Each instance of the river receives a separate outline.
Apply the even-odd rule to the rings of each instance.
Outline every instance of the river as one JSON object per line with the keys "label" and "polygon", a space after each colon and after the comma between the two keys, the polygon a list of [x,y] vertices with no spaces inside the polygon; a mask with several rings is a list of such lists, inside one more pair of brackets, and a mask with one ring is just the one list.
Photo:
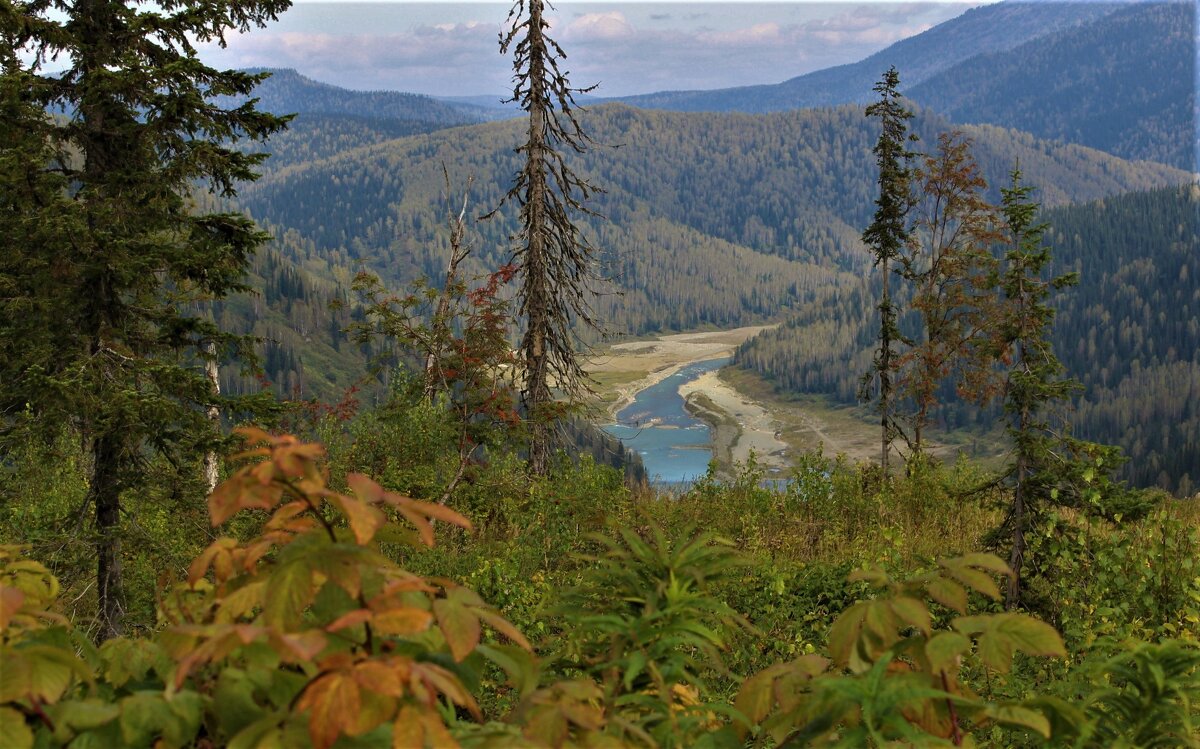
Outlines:
{"label": "river", "polygon": [[602,426],[604,430],[622,440],[626,447],[637,452],[641,457],[651,481],[665,483],[676,483],[692,481],[705,474],[712,456],[710,427],[702,421],[690,415],[684,407],[684,400],[679,393],[680,386],[708,372],[718,369],[731,361],[729,356],[686,365],[677,372],[657,383],[637,393],[633,401],[616,415],[617,424]]}

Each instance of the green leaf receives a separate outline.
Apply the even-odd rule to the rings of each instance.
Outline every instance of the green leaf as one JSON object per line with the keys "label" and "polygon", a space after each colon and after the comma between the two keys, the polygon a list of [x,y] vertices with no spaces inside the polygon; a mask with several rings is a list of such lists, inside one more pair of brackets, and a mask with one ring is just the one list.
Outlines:
{"label": "green leaf", "polygon": [[931,615],[924,603],[917,599],[906,596],[901,596],[891,600],[891,607],[897,616],[906,623],[918,629],[927,636],[931,633]]}
{"label": "green leaf", "polygon": [[264,718],[264,711],[255,698],[255,686],[241,669],[226,668],[220,674],[213,696],[213,713],[225,735],[234,735],[249,725]]}
{"label": "green leaf", "polygon": [[751,726],[761,723],[769,713],[774,703],[774,683],[782,665],[776,665],[746,679],[739,690],[735,700],[734,707],[744,716]]}
{"label": "green leaf", "polygon": [[854,604],[839,615],[831,627],[828,642],[829,653],[837,664],[844,667],[848,665],[852,655],[857,648],[868,606],[867,602],[859,602]]}
{"label": "green leaf", "polygon": [[279,739],[279,725],[282,715],[274,714],[257,721],[240,730],[229,742],[226,749],[265,749],[269,747],[281,746]]}
{"label": "green leaf", "polygon": [[985,711],[985,715],[998,722],[1010,725],[1022,726],[1037,733],[1046,739],[1050,738],[1051,728],[1049,720],[1039,711],[1017,704],[1005,704],[989,705]]}
{"label": "green leaf", "polygon": [[34,741],[33,733],[26,724],[23,715],[14,709],[6,707],[0,707],[0,746],[10,749],[31,749]]}
{"label": "green leaf", "polygon": [[626,690],[631,689],[634,682],[637,677],[645,668],[647,661],[646,654],[638,649],[629,654],[628,661],[623,677],[623,684]]}
{"label": "green leaf", "polygon": [[963,585],[995,600],[1000,599],[1000,591],[994,579],[987,573],[970,567],[961,559],[943,560],[941,564],[948,574]]}
{"label": "green leaf", "polygon": [[62,702],[54,706],[52,711],[48,710],[55,721],[56,725],[65,725],[76,731],[90,730],[107,724],[119,716],[120,710],[116,704],[95,698],[90,698],[82,700]]}
{"label": "green leaf", "polygon": [[947,668],[962,654],[970,649],[971,641],[966,637],[956,632],[939,632],[926,643],[925,648],[926,655],[929,660],[931,669],[935,675],[943,671],[957,673],[957,666],[951,669]]}
{"label": "green leaf", "polygon": [[959,617],[952,622],[953,627],[967,635],[978,635],[978,653],[984,664],[1001,673],[1009,672],[1014,649],[1031,655],[1063,657],[1067,654],[1059,632],[1047,624],[1024,614],[1006,613],[963,617]]}
{"label": "green leaf", "polygon": [[972,553],[960,557],[959,560],[964,566],[975,567],[1001,575],[1007,575],[1011,572],[1008,564],[995,555],[988,553]]}
{"label": "green leaf", "polygon": [[536,659],[533,655],[521,648],[509,645],[480,644],[475,650],[506,672],[514,685],[518,690],[522,698],[533,692],[538,687],[539,673]]}
{"label": "green leaf", "polygon": [[965,589],[953,581],[938,577],[926,584],[926,590],[932,599],[950,609],[962,614],[966,614],[967,600],[967,593]]}
{"label": "green leaf", "polygon": [[455,660],[462,661],[472,652],[479,643],[481,632],[479,617],[467,606],[471,601],[469,595],[464,594],[463,589],[451,588],[444,599],[436,599],[433,604],[433,609],[440,628]]}
{"label": "green leaf", "polygon": [[850,573],[847,578],[847,582],[857,582],[862,581],[866,582],[873,587],[881,589],[888,587],[890,579],[884,571],[876,568],[862,570],[855,570]]}
{"label": "green leaf", "polygon": [[299,626],[301,614],[313,599],[314,591],[312,570],[305,559],[301,558],[279,565],[272,573],[263,605],[263,618],[268,625],[292,631]]}
{"label": "green leaf", "polygon": [[164,727],[175,719],[161,692],[144,691],[135,694],[120,701],[120,726],[122,738],[126,746],[135,747],[148,746],[162,731]]}

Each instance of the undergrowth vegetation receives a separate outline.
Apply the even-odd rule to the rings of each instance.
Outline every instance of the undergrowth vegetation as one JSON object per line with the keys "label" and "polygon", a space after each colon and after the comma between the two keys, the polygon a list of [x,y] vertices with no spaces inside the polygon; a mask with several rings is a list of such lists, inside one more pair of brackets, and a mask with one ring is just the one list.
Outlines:
{"label": "undergrowth vegetation", "polygon": [[0,745],[16,747],[536,747],[1017,746],[1104,747],[1195,746],[1200,696],[1200,506],[1164,496],[1142,497],[1149,510],[1134,519],[1067,508],[1046,516],[1031,544],[1027,608],[1007,612],[999,600],[1007,568],[990,547],[1006,498],[971,463],[915,465],[908,475],[883,479],[877,469],[814,453],[801,459],[787,483],[768,482],[753,460],[726,483],[711,476],[680,490],[630,488],[615,469],[561,457],[548,478],[529,478],[518,455],[498,447],[470,464],[447,503],[438,501],[457,466],[452,412],[400,388],[389,403],[349,421],[325,418],[312,429],[328,446],[242,429],[246,449],[229,460],[227,480],[201,506],[194,487],[161,480],[130,501],[127,571],[139,583],[128,603],[134,636],[91,644],[95,596],[88,586],[87,534],[70,532],[84,486],[67,437],[6,463],[0,537],[26,544],[5,547],[0,562]]}

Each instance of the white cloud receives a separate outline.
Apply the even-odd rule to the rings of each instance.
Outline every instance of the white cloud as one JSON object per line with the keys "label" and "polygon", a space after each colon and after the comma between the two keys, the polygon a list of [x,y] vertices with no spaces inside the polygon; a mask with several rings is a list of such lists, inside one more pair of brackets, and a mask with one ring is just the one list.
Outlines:
{"label": "white cloud", "polygon": [[[570,54],[567,66],[574,84],[602,83],[597,95],[611,96],[671,89],[711,88],[777,82],[823,67],[855,61],[962,11],[963,6],[910,3],[830,4],[802,3],[765,5],[705,4],[702,9],[630,4],[563,3],[553,12],[551,33]],[[342,86],[364,89],[390,88],[439,95],[496,94],[507,90],[511,76],[508,59],[499,53],[497,41],[508,10],[502,5],[377,4],[373,5],[298,4],[276,26],[231,38],[228,50],[205,50],[205,57],[227,66],[294,67],[305,75]]]}
{"label": "white cloud", "polygon": [[581,15],[568,23],[562,31],[562,40],[606,40],[627,39],[636,36],[637,32],[621,11],[611,11],[603,13],[589,13]]}

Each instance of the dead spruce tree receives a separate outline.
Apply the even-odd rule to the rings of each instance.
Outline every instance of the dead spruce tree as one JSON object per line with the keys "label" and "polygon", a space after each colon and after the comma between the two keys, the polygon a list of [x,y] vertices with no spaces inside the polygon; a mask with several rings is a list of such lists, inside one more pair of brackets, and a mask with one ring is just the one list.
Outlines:
{"label": "dead spruce tree", "polygon": [[583,203],[596,189],[566,165],[566,153],[583,153],[591,142],[579,123],[574,95],[591,89],[573,89],[558,62],[566,57],[561,47],[547,35],[543,0],[517,0],[508,14],[508,30],[500,35],[501,53],[513,53],[513,100],[528,114],[527,140],[515,150],[525,159],[501,205],[515,199],[519,206],[520,228],[514,238],[514,261],[519,267],[518,314],[526,323],[519,349],[524,368],[521,398],[530,426],[528,466],[531,473],[544,476],[548,469],[551,445],[551,430],[561,411],[553,399],[552,386],[563,393],[569,405],[591,391],[581,364],[580,340],[573,327],[598,329],[588,299],[598,278],[595,268],[595,251],[572,220],[572,213],[592,214]]}

